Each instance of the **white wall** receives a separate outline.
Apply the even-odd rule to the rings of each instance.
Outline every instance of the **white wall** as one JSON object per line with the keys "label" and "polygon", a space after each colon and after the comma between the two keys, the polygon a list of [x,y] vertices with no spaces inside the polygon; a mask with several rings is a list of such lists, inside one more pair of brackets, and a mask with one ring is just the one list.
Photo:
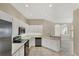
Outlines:
{"label": "white wall", "polygon": [[35,37],[31,37],[31,39],[29,41],[29,48],[33,46],[35,46]]}
{"label": "white wall", "polygon": [[61,33],[61,50],[63,51],[64,55],[73,55],[73,38],[72,34],[73,36],[72,32],[73,28],[72,29],[72,24],[65,24],[61,25],[61,30],[62,28]]}
{"label": "white wall", "polygon": [[57,23],[72,23],[73,19],[73,11],[78,8],[79,8],[79,4],[75,3],[74,4],[72,3],[56,3],[54,7],[55,7],[54,10],[55,8],[54,13],[54,21]]}
{"label": "white wall", "polygon": [[49,21],[44,21],[43,26],[43,36],[46,37],[53,36],[55,32],[54,31],[54,23]]}
{"label": "white wall", "polygon": [[55,36],[61,36],[61,26],[58,24],[56,24],[55,27]]}
{"label": "white wall", "polygon": [[79,56],[79,9],[78,9],[74,11],[74,23],[73,21],[74,29],[74,38],[73,36],[74,40],[74,54],[77,56]]}
{"label": "white wall", "polygon": [[27,34],[29,34],[32,35],[30,34],[35,35],[42,35],[43,29],[43,25],[30,25],[28,26],[28,30]]}

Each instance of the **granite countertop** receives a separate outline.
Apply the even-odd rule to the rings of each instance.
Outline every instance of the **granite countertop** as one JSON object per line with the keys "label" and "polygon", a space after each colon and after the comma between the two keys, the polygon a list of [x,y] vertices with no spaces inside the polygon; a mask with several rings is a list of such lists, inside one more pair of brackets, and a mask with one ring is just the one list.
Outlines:
{"label": "granite countertop", "polygon": [[16,53],[25,43],[33,37],[40,37],[42,35],[24,35],[26,36],[22,36],[22,42],[20,43],[12,43],[12,55]]}

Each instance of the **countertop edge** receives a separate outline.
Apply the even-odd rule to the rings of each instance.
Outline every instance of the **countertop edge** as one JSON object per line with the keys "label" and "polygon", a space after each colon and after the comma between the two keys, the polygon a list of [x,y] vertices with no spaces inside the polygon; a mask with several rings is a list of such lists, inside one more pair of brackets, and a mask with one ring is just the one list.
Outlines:
{"label": "countertop edge", "polygon": [[[12,43],[12,56],[13,55],[25,44],[29,39],[28,40],[24,40],[24,42],[20,43]],[[15,48],[17,49],[13,49],[14,48],[13,45],[21,45],[18,47]]]}

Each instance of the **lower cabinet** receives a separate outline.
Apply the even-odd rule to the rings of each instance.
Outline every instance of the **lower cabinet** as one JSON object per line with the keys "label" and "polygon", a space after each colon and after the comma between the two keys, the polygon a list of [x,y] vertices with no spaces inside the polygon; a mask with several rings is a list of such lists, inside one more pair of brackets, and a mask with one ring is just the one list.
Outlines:
{"label": "lower cabinet", "polygon": [[23,46],[19,49],[18,50],[13,56],[24,56],[24,46]]}
{"label": "lower cabinet", "polygon": [[20,49],[20,56],[24,56],[24,47],[23,45]]}
{"label": "lower cabinet", "polygon": [[19,56],[20,54],[18,50],[13,56]]}
{"label": "lower cabinet", "polygon": [[29,48],[33,46],[35,46],[35,38],[33,36],[30,41],[29,39]]}
{"label": "lower cabinet", "polygon": [[56,51],[60,51],[60,40],[58,40],[46,39],[43,38],[42,41],[42,46],[50,49]]}

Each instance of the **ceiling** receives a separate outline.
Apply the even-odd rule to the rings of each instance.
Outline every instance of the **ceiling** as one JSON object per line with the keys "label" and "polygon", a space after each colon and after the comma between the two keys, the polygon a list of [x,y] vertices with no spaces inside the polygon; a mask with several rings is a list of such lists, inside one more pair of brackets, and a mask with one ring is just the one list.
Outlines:
{"label": "ceiling", "polygon": [[[52,7],[54,7],[54,4],[49,4],[49,3],[40,3],[38,4],[38,3],[35,3],[35,4],[34,3],[12,3],[13,6],[16,8],[17,10],[20,11],[20,13],[22,13],[27,19],[47,19],[47,20],[49,19],[50,20],[53,19],[53,10],[52,10]],[[53,6],[51,7],[51,5]],[[27,6],[27,5],[29,5]],[[29,6],[29,7],[28,7]]]}
{"label": "ceiling", "polygon": [[[72,3],[74,4],[68,3],[50,3],[52,4],[47,3],[13,3],[10,5],[12,5],[22,14],[28,19],[38,19],[36,20],[42,19],[49,20],[54,22],[65,23],[71,23],[73,20],[73,13],[74,9],[79,8],[79,4],[76,4]],[[52,8],[51,6],[52,5]],[[49,6],[50,6],[50,7],[49,8]]]}

